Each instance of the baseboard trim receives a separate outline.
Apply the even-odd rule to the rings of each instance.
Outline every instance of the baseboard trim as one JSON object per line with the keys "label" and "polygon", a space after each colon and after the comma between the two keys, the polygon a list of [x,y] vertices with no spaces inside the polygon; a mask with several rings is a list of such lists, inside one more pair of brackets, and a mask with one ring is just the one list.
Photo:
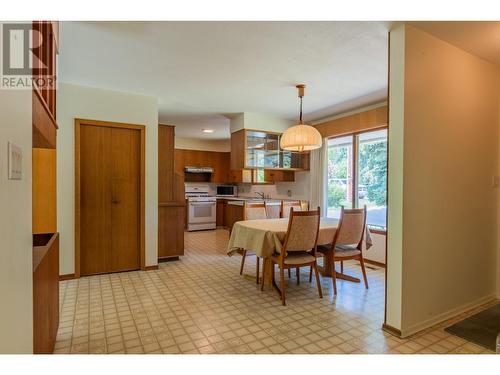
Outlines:
{"label": "baseboard trim", "polygon": [[67,274],[59,275],[59,281],[63,281],[68,280],[75,279],[75,274],[73,273],[71,274]]}
{"label": "baseboard trim", "polygon": [[400,337],[401,337],[401,332],[400,330],[393,327],[384,323],[382,326],[382,330],[383,330],[395,336]]}
{"label": "baseboard trim", "polygon": [[159,266],[157,265],[153,265],[151,266],[146,266],[144,269],[144,271],[158,270]]}
{"label": "baseboard trim", "polygon": [[485,297],[480,298],[474,301],[460,306],[443,313],[437,315],[422,322],[413,325],[401,331],[402,334],[401,337],[405,338],[435,325],[443,322],[458,315],[473,309],[490,302],[496,299],[494,293]]}
{"label": "baseboard trim", "polygon": [[176,261],[180,260],[180,257],[179,256],[175,256],[173,257],[166,257],[158,258],[158,262],[165,262]]}

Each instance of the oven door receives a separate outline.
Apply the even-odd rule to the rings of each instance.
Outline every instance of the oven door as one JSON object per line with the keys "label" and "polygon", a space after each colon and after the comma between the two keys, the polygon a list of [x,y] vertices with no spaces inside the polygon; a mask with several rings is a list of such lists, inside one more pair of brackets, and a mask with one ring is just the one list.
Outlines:
{"label": "oven door", "polygon": [[189,223],[195,224],[196,223],[209,223],[216,222],[216,202],[201,202],[188,202],[189,206],[189,218],[188,216]]}

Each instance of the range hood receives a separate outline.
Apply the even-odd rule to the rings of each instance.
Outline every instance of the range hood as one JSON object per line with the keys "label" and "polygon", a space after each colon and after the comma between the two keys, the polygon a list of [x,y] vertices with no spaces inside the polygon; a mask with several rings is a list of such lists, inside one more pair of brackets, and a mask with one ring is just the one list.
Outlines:
{"label": "range hood", "polygon": [[214,171],[213,167],[202,167],[186,166],[184,170],[185,173],[201,173],[212,174]]}

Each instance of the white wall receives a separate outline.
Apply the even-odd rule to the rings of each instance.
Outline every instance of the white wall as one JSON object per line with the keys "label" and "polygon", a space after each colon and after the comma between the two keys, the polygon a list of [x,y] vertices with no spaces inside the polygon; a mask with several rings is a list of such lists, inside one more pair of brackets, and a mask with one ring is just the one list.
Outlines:
{"label": "white wall", "polygon": [[[389,248],[388,293],[390,287],[392,270],[391,257],[402,256],[401,332],[406,336],[493,298],[496,292],[497,216],[497,191],[492,186],[492,178],[498,171],[499,119],[499,69],[493,65],[412,26],[405,26],[403,32],[391,35],[390,113],[389,138],[390,145],[389,186],[389,231],[390,235]],[[404,71],[394,63],[392,53],[404,61]],[[395,218],[402,220],[395,226]],[[401,94],[401,81],[405,85]],[[402,229],[398,234],[391,231]]]}
{"label": "white wall", "polygon": [[405,51],[405,27],[402,25],[390,31],[389,37],[390,49],[389,63],[390,67],[389,86],[389,116],[388,139],[388,213],[386,285],[386,324],[395,329],[401,330],[402,302],[402,289],[403,217],[403,173],[404,141],[404,77],[405,61],[404,57]]}
{"label": "white wall", "polygon": [[[32,273],[32,138],[32,90],[0,90],[0,111],[2,118],[0,129],[0,288],[0,353],[32,353],[33,345]],[[22,168],[22,180],[8,180],[8,165],[7,158],[9,141],[20,147],[23,153]]]}
{"label": "white wall", "polygon": [[231,152],[231,144],[230,139],[216,140],[207,139],[187,138],[179,137],[175,136],[175,149],[195,150],[204,151],[227,152]]}
{"label": "white wall", "polygon": [[60,235],[60,274],[74,274],[74,251],[75,201],[74,119],[77,118],[128,123],[146,126],[146,192],[145,201],[146,205],[145,232],[146,266],[157,265],[158,201],[158,104],[157,98],[129,93],[97,89],[89,87],[70,84],[60,83],[57,97],[58,139],[58,223]]}
{"label": "white wall", "polygon": [[272,116],[266,114],[249,112],[245,112],[231,118],[230,123],[230,132],[232,133],[238,131],[242,129],[248,129],[268,131],[277,132],[284,132],[289,126],[293,125],[293,121],[288,120]]}
{"label": "white wall", "polygon": [[[245,197],[257,197],[256,192],[263,192],[272,198],[283,199],[294,199],[308,201],[310,200],[309,181],[310,175],[310,171],[301,171],[295,173],[295,182],[279,182],[272,185],[254,185],[243,183],[238,184],[238,195]],[[291,195],[288,195],[288,191],[290,191]]]}

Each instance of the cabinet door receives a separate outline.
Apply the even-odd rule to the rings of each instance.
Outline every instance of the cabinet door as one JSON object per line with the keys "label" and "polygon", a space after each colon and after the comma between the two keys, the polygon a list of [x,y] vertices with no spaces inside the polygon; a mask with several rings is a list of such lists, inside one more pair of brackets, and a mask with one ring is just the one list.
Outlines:
{"label": "cabinet door", "polygon": [[293,182],[294,180],[294,173],[293,171],[273,170],[266,170],[264,171],[265,175],[265,181],[268,182]]}
{"label": "cabinet door", "polygon": [[224,200],[217,200],[216,219],[216,225],[219,226],[224,226],[224,207],[226,203],[226,201]]}

